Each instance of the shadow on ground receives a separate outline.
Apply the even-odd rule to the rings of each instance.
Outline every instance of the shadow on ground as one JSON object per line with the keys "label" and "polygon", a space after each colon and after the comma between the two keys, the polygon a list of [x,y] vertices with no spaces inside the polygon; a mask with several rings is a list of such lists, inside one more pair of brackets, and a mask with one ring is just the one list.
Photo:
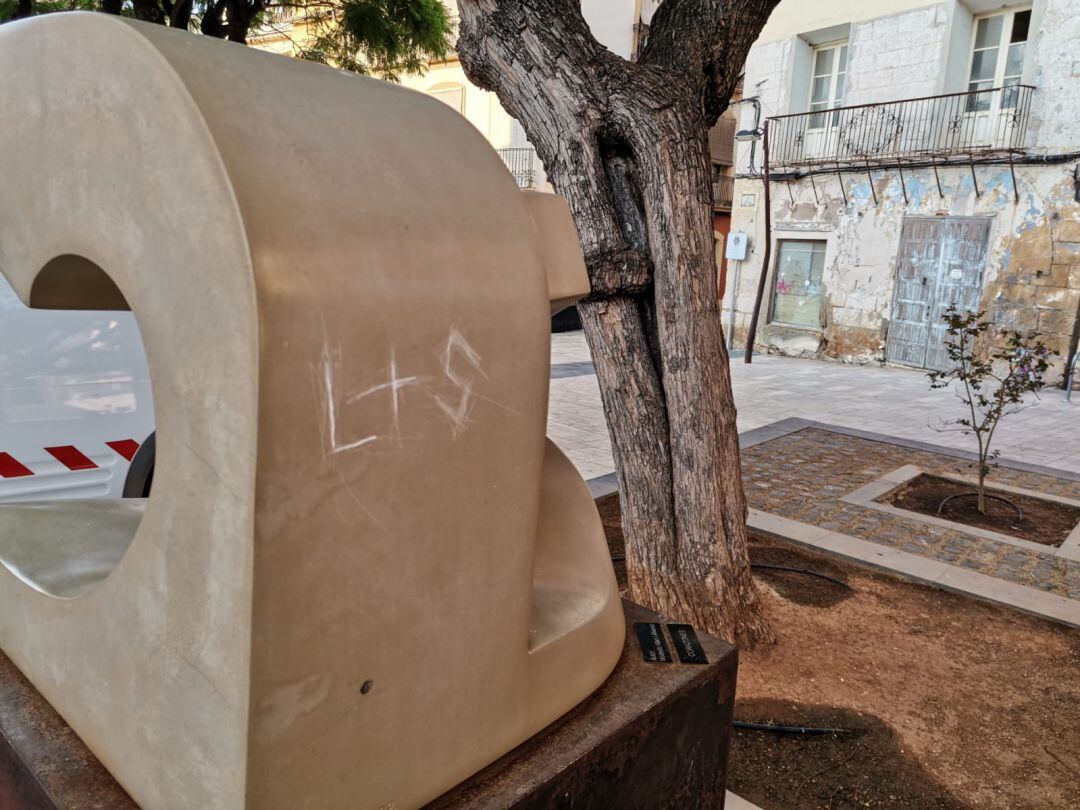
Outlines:
{"label": "shadow on ground", "polygon": [[895,808],[899,810],[945,810],[968,807],[939,785],[914,758],[905,753],[892,727],[876,717],[841,708],[796,704],[774,699],[737,700],[735,715],[737,720],[784,725],[847,729],[849,733],[814,735],[788,734],[735,728],[730,753],[728,789],[765,810],[827,808]]}

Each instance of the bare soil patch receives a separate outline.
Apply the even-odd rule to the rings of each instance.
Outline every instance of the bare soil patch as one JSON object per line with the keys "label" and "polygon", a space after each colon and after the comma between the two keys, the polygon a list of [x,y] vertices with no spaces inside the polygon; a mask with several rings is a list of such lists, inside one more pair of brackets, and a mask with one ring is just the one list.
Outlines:
{"label": "bare soil patch", "polygon": [[621,514],[619,496],[616,492],[599,498],[595,502],[599,512],[611,554],[620,591],[625,595],[628,585],[625,558],[625,545],[621,522]]}
{"label": "bare soil patch", "polygon": [[767,584],[783,598],[801,605],[817,607],[829,607],[850,598],[853,594],[846,572],[843,567],[824,559],[810,559],[789,547],[777,545],[756,545],[751,546],[751,562],[755,577],[760,581]]}
{"label": "bare soil patch", "polygon": [[[825,590],[844,591],[840,586],[807,575],[758,572],[778,643],[740,652],[735,718],[739,720],[852,729],[848,734],[811,737],[742,730],[734,731],[728,788],[767,810],[818,808],[997,808],[1013,810],[1080,807],[1080,632],[973,599],[906,582],[765,538],[753,537],[751,561],[805,568],[837,576],[852,587],[840,599]],[[614,555],[623,553],[616,495],[599,503]]]}
{"label": "bare soil patch", "polygon": [[976,497],[955,498],[947,503],[939,514],[938,509],[944,499],[953,495],[974,492],[974,487],[948,479],[923,473],[884,497],[883,501],[899,508],[1005,534],[1057,548],[1080,522],[1080,509],[1068,505],[1009,492],[987,489],[995,496],[1006,499],[1020,508],[1023,518],[1008,504],[995,499],[988,499],[986,514],[978,512]]}
{"label": "bare soil patch", "polygon": [[875,716],[840,708],[802,705],[775,699],[739,700],[738,713],[739,718],[759,718],[776,725],[845,729],[843,734],[801,735],[735,728],[730,755],[733,765],[727,789],[764,807],[895,807],[910,810],[947,810],[966,807],[943,788],[904,747],[894,728]]}

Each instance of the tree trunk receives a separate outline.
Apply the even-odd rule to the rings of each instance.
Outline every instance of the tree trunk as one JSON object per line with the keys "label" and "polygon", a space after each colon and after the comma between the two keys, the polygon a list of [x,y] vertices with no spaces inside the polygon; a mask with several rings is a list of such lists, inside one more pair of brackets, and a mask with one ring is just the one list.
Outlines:
{"label": "tree trunk", "polygon": [[746,505],[741,480],[735,410],[722,331],[711,220],[711,182],[707,135],[734,88],[745,54],[776,2],[701,0],[667,0],[658,11],[640,64],[631,64],[603,49],[591,36],[574,0],[460,0],[461,36],[457,49],[470,80],[497,93],[505,108],[521,122],[543,162],[552,184],[568,201],[581,238],[593,292],[579,307],[596,368],[620,481],[631,597],[649,607],[748,645],[771,638],[747,557]]}
{"label": "tree trunk", "polygon": [[193,0],[180,0],[169,10],[169,26],[186,31],[189,27],[193,10]]}
{"label": "tree trunk", "polygon": [[165,15],[157,0],[133,0],[132,8],[135,19],[164,25],[165,21]]}
{"label": "tree trunk", "polygon": [[225,38],[227,33],[226,14],[226,0],[214,0],[212,4],[208,3],[203,13],[200,26],[201,33],[206,36],[217,38]]}

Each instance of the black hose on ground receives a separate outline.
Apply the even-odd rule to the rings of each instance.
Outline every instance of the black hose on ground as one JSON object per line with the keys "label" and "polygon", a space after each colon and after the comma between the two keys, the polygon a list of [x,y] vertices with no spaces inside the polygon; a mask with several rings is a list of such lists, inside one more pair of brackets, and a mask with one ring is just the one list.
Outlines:
{"label": "black hose on ground", "polygon": [[732,723],[734,727],[755,730],[783,733],[813,735],[836,734],[846,734],[851,733],[853,729],[830,728],[791,726],[733,720]]}
{"label": "black hose on ground", "polygon": [[820,578],[841,586],[848,590],[852,590],[851,586],[846,582],[825,574],[807,569],[756,563],[752,563],[750,568],[755,569],[773,570],[796,573]]}

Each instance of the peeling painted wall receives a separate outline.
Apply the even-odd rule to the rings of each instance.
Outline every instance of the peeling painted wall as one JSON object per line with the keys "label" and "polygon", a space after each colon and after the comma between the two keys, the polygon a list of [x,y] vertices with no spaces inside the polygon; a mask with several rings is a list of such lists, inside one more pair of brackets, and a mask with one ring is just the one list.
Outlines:
{"label": "peeling painted wall", "polygon": [[[975,166],[979,194],[969,168],[939,169],[941,192],[932,169],[904,169],[904,187],[897,169],[826,175],[772,184],[773,261],[759,323],[758,343],[761,350],[863,363],[882,362],[893,301],[901,230],[905,216],[987,217],[992,221],[980,306],[1002,327],[1039,330],[1050,347],[1064,356],[1075,340],[1080,299],[1080,205],[1074,200],[1073,163],[1015,166],[1018,203],[1009,166]],[[939,92],[948,68],[968,52],[970,40],[951,31],[967,8],[956,2],[939,3],[890,13],[891,3],[877,2],[880,18],[852,23],[848,103],[891,101]],[[1040,0],[1034,8],[1029,80],[1036,85],[1026,148],[1031,155],[1080,150],[1080,50],[1080,16],[1073,0]],[[820,239],[826,242],[821,329],[803,329],[768,322],[778,239]],[[750,256],[741,266],[735,299],[735,343],[744,341],[763,259],[764,223],[761,180],[745,179],[736,182],[732,229],[750,233]],[[755,44],[748,59],[745,86],[749,95],[756,85],[767,115],[788,113],[799,30],[781,38],[773,20],[774,41]],[[740,172],[748,169],[749,147],[741,144],[737,163]],[[915,71],[901,61],[909,51],[921,66]],[[725,294],[725,310],[733,299],[730,289]]]}

